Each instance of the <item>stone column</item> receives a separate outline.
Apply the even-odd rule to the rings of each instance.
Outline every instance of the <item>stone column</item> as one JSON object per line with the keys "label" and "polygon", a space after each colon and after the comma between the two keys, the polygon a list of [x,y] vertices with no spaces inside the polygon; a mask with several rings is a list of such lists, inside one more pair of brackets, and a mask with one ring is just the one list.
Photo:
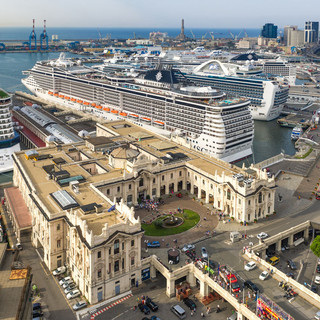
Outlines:
{"label": "stone column", "polygon": [[200,199],[201,199],[201,189],[202,188],[198,187],[198,193],[197,197]]}
{"label": "stone column", "polygon": [[289,247],[292,247],[293,245],[293,234],[289,235],[288,239],[288,243]]}
{"label": "stone column", "polygon": [[206,190],[206,195],[205,202],[208,203],[209,203],[209,191]]}
{"label": "stone column", "polygon": [[238,310],[237,316],[237,320],[243,320],[244,318],[245,317],[241,314],[240,313]]}
{"label": "stone column", "polygon": [[189,272],[187,276],[187,280],[189,283],[191,287],[192,288],[196,286],[196,278],[192,272]]}
{"label": "stone column", "polygon": [[167,283],[166,294],[170,298],[175,296],[175,287],[174,280],[167,279]]}
{"label": "stone column", "polygon": [[157,278],[156,277],[156,269],[152,264],[150,267],[150,275],[151,279]]}
{"label": "stone column", "polygon": [[207,283],[206,283],[201,280],[200,281],[200,296],[203,297],[208,295],[208,287]]}
{"label": "stone column", "polygon": [[186,190],[187,186],[186,188],[186,182],[185,177],[182,181],[182,190]]}
{"label": "stone column", "polygon": [[308,228],[304,230],[304,238],[307,242],[309,239],[309,226]]}
{"label": "stone column", "polygon": [[178,192],[178,184],[177,180],[175,180],[174,185],[174,191],[175,193]]}
{"label": "stone column", "polygon": [[133,182],[133,197],[132,201],[134,205],[137,205],[138,204],[137,199],[137,186],[136,182]]}
{"label": "stone column", "polygon": [[276,250],[277,252],[281,252],[281,240],[279,240],[276,244]]}

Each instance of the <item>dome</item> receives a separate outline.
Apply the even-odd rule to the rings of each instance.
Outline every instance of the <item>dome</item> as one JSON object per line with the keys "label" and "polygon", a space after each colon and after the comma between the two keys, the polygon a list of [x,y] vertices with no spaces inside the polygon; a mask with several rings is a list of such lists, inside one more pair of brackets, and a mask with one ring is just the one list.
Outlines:
{"label": "dome", "polygon": [[127,147],[118,147],[111,152],[111,156],[114,158],[121,159],[131,159],[136,157],[139,155],[139,151],[138,150]]}

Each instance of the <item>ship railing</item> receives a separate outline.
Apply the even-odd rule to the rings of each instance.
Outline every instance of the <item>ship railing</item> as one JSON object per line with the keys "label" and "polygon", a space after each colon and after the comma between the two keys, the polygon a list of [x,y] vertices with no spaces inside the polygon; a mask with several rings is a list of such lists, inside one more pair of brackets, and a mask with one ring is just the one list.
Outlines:
{"label": "ship railing", "polygon": [[218,97],[222,95],[224,93],[222,92],[196,92],[184,91],[178,88],[179,89],[173,88],[175,89],[171,89],[172,92],[177,93],[188,96],[203,97]]}

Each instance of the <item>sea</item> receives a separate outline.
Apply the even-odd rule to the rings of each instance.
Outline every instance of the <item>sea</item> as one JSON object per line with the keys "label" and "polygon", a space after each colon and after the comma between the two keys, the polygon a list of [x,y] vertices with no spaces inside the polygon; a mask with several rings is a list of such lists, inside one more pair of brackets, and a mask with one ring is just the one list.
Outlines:
{"label": "sea", "polygon": [[[253,152],[254,156],[236,164],[241,165],[245,163],[247,167],[252,162],[257,163],[283,152],[292,156],[295,152],[294,144],[291,140],[291,133],[292,129],[280,127],[275,120],[269,122],[259,121],[255,121]],[[31,69],[38,60],[45,60],[57,58],[60,52],[38,53],[0,53],[0,87],[10,92],[21,91],[28,91],[22,84],[20,79],[24,77],[21,71]],[[60,28],[54,28],[49,32],[60,34],[59,38],[72,39],[87,39],[94,35],[97,30],[93,28],[89,29],[71,28],[64,29]],[[113,37],[118,38],[122,37],[127,38],[135,32],[145,38],[154,29],[134,29],[130,30],[124,29],[105,29],[101,28],[99,33],[106,32],[110,32]],[[0,28],[0,39],[11,39],[22,40],[26,32],[25,28]],[[178,34],[180,30],[176,29],[161,29],[160,32],[166,32],[170,35]],[[247,34],[253,36],[259,34],[259,29],[247,29]],[[201,34],[205,29],[194,29],[193,34]],[[239,34],[241,29],[231,30],[232,34]],[[74,57],[75,55],[70,53],[66,53],[66,57]],[[221,36],[224,31],[227,35],[226,29],[221,29]],[[0,184],[3,179],[9,177],[0,177]]]}

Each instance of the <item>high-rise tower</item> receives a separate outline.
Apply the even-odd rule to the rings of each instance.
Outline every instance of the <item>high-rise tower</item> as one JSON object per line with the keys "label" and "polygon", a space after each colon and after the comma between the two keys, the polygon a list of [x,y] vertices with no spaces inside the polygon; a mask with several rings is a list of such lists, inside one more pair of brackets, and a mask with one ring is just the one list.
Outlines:
{"label": "high-rise tower", "polygon": [[185,34],[184,33],[184,19],[182,19],[181,24],[181,31],[177,38],[177,39],[181,40],[185,40],[186,38]]}

